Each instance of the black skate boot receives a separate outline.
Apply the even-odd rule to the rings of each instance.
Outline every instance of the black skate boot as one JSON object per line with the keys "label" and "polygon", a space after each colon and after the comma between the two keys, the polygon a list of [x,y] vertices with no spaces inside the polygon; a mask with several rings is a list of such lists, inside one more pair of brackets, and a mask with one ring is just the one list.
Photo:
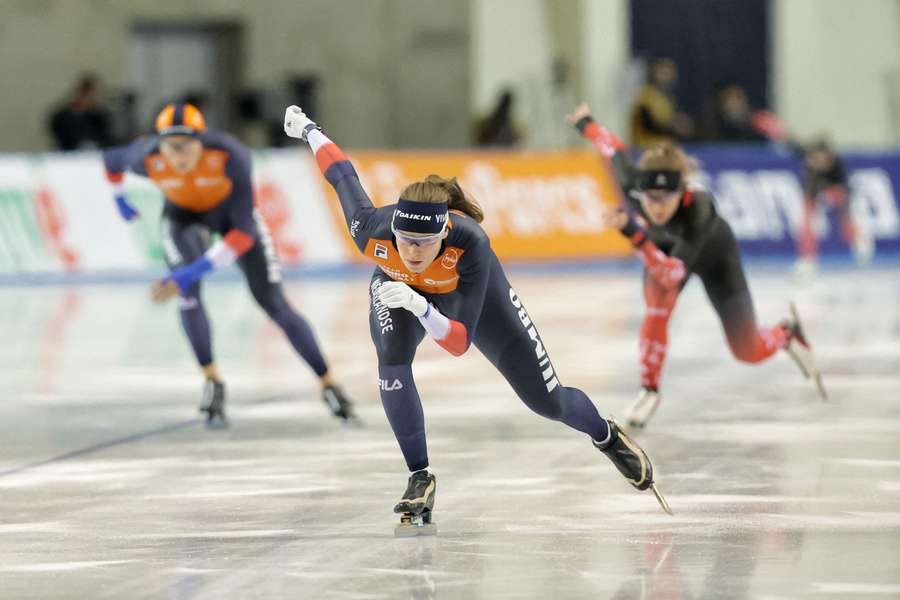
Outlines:
{"label": "black skate boot", "polygon": [[225,397],[225,386],[223,382],[211,379],[207,379],[204,385],[203,394],[203,401],[198,411],[206,414],[206,426],[213,429],[228,427],[228,422],[224,411]]}
{"label": "black skate boot", "polygon": [[815,355],[801,324],[795,304],[790,303],[791,318],[782,322],[781,326],[785,328],[789,334],[788,344],[784,348],[798,366],[805,378],[812,379],[822,400],[827,402],[828,398],[821,373],[817,366]]}
{"label": "black skate boot", "polygon": [[436,486],[436,477],[426,470],[415,471],[410,475],[407,488],[401,500],[394,508],[394,512],[401,515],[401,521],[395,528],[395,537],[409,537],[421,535],[436,535],[436,525],[432,521],[432,515]]}
{"label": "black skate boot", "polygon": [[610,441],[601,446],[596,440],[592,440],[594,446],[603,452],[632,486],[641,491],[651,489],[664,511],[669,514],[673,514],[666,500],[658,490],[653,479],[653,469],[650,461],[643,449],[632,439],[624,433],[615,421],[609,419]]}
{"label": "black skate boot", "polygon": [[355,413],[352,402],[344,395],[343,391],[339,386],[333,385],[328,385],[323,388],[322,393],[322,398],[325,403],[334,416],[342,420],[343,423],[357,426],[361,425],[361,422]]}

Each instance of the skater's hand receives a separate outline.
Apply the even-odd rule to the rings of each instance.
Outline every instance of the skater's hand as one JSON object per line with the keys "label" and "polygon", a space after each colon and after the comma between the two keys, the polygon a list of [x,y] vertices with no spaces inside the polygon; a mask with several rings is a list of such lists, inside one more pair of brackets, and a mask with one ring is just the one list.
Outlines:
{"label": "skater's hand", "polygon": [[118,210],[122,218],[126,221],[130,222],[140,217],[140,213],[128,202],[123,192],[116,192],[115,197],[115,202]]}
{"label": "skater's hand", "polygon": [[290,137],[300,139],[305,141],[308,132],[308,128],[314,128],[318,126],[312,120],[307,117],[301,108],[295,105],[292,105],[287,108],[285,113],[284,128],[285,133]]}
{"label": "skater's hand", "polygon": [[179,288],[175,281],[169,277],[167,277],[154,282],[151,287],[151,297],[154,302],[159,303],[163,303],[175,296],[179,294]]}
{"label": "skater's hand", "polygon": [[417,317],[423,317],[427,311],[428,305],[427,300],[404,283],[392,281],[382,283],[377,292],[379,301],[386,306],[390,308],[403,308],[407,310]]}
{"label": "skater's hand", "polygon": [[567,123],[574,126],[583,118],[592,116],[589,106],[586,102],[582,102],[575,108],[574,112],[565,117]]}

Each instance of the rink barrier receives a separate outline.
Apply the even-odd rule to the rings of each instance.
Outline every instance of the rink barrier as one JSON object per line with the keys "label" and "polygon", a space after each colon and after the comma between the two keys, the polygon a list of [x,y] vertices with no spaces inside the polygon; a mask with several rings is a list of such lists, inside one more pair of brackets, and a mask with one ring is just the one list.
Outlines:
{"label": "rink barrier", "polygon": [[[355,152],[350,155],[367,190],[379,206],[394,200],[405,183],[432,173],[458,176],[464,188],[482,205],[493,248],[504,261],[553,263],[627,257],[631,249],[621,236],[602,227],[602,207],[614,203],[614,187],[590,150],[558,152]],[[124,183],[128,197],[143,216],[130,225],[119,218],[97,153],[0,155],[0,282],[56,274],[77,277],[115,273],[122,278],[163,269],[158,216],[163,197],[146,179],[129,175]],[[731,224],[746,255],[788,258],[794,254],[794,235],[802,214],[801,165],[798,157],[770,148],[703,148],[692,149],[703,165],[697,182],[714,190],[720,212]],[[330,187],[325,182],[305,148],[254,152],[257,208],[268,225],[285,269],[338,269],[359,260]],[[846,154],[852,185],[851,206],[857,222],[874,237],[878,253],[900,253],[900,151]],[[832,215],[822,214],[818,224],[823,253],[847,253]]]}

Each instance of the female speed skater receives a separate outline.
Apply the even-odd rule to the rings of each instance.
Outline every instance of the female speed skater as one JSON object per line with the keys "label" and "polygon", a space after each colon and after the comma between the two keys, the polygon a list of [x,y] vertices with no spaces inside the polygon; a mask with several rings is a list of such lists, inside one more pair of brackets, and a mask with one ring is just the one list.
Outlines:
{"label": "female speed skater", "polygon": [[637,490],[653,489],[665,511],[669,508],[656,490],[651,463],[644,451],[614,423],[602,418],[591,401],[580,389],[562,386],[536,328],[516,292],[512,289],[480,223],[484,214],[454,180],[433,175],[405,186],[396,204],[375,208],[361,185],[357,173],[343,152],[295,105],[286,110],[284,129],[288,136],[308,141],[321,171],[337,193],[351,237],[365,257],[376,264],[370,285],[370,332],[378,356],[381,401],[410,472],[407,489],[393,511],[402,515],[397,535],[432,533],[431,518],[437,480],[429,468],[422,407],[411,368],[417,347],[426,334],[455,357],[463,354],[473,343],[500,372],[523,402],[538,415],[557,420],[589,436],[593,443]]}
{"label": "female speed skater", "polygon": [[[148,178],[163,192],[165,199],[162,215],[162,241],[170,274],[153,284],[152,298],[159,303],[178,295],[181,324],[205,378],[201,411],[207,415],[207,425],[226,426],[224,384],[212,352],[210,325],[200,292],[202,277],[212,271],[237,262],[257,303],[282,330],[293,347],[317,375],[321,383],[323,399],[333,414],[346,422],[355,419],[353,407],[333,378],[308,322],[293,309],[283,294],[280,266],[267,227],[255,209],[251,177],[250,153],[238,140],[223,132],[207,128],[202,113],[190,103],[168,104],[156,118],[156,135],[138,139],[126,146],[109,149],[103,155],[107,176],[114,189],[117,208],[124,219],[131,222],[139,213],[127,201],[123,186],[124,171],[129,171]],[[221,240],[211,243],[211,234],[221,234]]]}
{"label": "female speed skater", "polygon": [[749,363],[761,363],[780,349],[786,350],[799,366],[805,377],[813,379],[822,398],[826,396],[814,355],[792,304],[791,317],[775,327],[763,328],[758,327],[735,236],[726,221],[717,215],[713,197],[709,192],[693,189],[685,183],[695,168],[695,162],[674,144],[662,143],[646,149],[636,167],[627,155],[625,145],[615,134],[594,122],[587,104],[581,104],[567,119],[586,138],[592,142],[603,158],[611,160],[625,196],[624,207],[607,214],[607,224],[629,238],[644,266],[643,287],[646,310],[640,333],[640,361],[641,391],[626,413],[627,424],[634,428],[643,428],[661,403],[659,384],[667,348],[667,326],[678,297],[692,273],[698,275],[722,323],[730,349],[738,360]]}

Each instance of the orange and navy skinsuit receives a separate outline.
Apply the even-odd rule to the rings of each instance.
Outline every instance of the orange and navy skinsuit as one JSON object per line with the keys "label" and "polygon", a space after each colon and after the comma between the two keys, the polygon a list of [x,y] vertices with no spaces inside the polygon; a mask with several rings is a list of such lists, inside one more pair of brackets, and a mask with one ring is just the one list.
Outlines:
{"label": "orange and navy skinsuit", "polygon": [[758,327],[735,236],[727,222],[717,214],[712,195],[704,191],[685,189],[676,212],[669,222],[660,226],[654,225],[644,212],[638,198],[636,168],[627,154],[624,144],[608,130],[600,126],[589,116],[575,124],[583,136],[592,141],[599,152],[611,160],[626,199],[630,222],[623,232],[633,243],[645,267],[643,287],[646,310],[640,334],[640,366],[642,387],[657,391],[667,350],[667,327],[678,296],[692,273],[699,276],[724,328],[727,340],[734,356],[743,362],[756,363],[768,358],[788,342],[788,331],[782,326],[767,328]]}
{"label": "orange and navy skinsuit", "polygon": [[[267,229],[254,207],[250,153],[236,138],[217,130],[207,130],[195,135],[204,147],[196,168],[187,174],[179,174],[172,169],[159,151],[160,136],[140,138],[129,145],[104,151],[103,157],[109,181],[120,187],[126,170],[148,178],[161,190],[165,198],[162,214],[162,241],[171,280],[177,284],[181,293],[180,311],[182,324],[200,365],[204,366],[213,362],[209,322],[200,295],[200,281],[206,273],[235,262],[243,271],[255,300],[285,333],[297,352],[319,376],[327,372],[327,367],[310,326],[288,303],[281,287],[281,272],[274,246]],[[212,244],[211,234],[220,234],[222,239]]]}
{"label": "orange and navy skinsuit", "polygon": [[523,304],[509,283],[484,231],[476,221],[461,213],[450,211],[448,234],[435,260],[422,274],[411,273],[400,260],[391,227],[395,205],[375,208],[363,189],[353,166],[340,149],[319,130],[311,130],[308,138],[321,171],[337,192],[349,232],[360,251],[376,265],[370,284],[370,332],[378,356],[380,394],[384,408],[410,470],[415,471],[428,466],[422,406],[413,379],[411,366],[417,347],[427,334],[422,319],[403,309],[390,309],[378,300],[377,290],[386,281],[402,281],[424,295],[430,306],[450,320],[449,331],[437,343],[454,355],[461,355],[473,343],[507,380],[525,404],[540,415],[562,422],[602,442],[609,437],[608,425],[586,395],[578,389],[561,385],[542,341]]}

